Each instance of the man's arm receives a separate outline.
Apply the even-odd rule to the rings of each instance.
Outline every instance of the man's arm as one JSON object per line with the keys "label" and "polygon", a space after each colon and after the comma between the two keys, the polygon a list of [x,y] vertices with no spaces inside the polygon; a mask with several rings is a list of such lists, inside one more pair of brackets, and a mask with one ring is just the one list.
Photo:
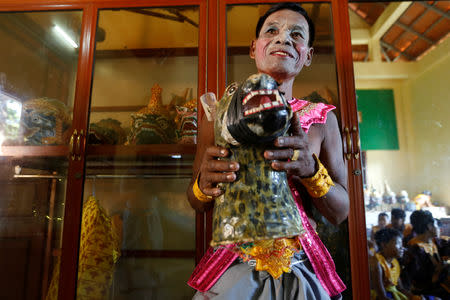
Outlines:
{"label": "man's arm", "polygon": [[377,295],[377,299],[382,300],[390,300],[388,299],[390,298],[386,297],[386,292],[383,283],[383,273],[382,269],[380,265],[375,257],[371,257],[369,260],[370,272],[370,280],[372,284],[374,290],[376,291]]}
{"label": "man's arm", "polygon": [[319,158],[320,160],[327,170],[329,175],[332,179],[334,184],[330,189],[326,195],[320,198],[312,198],[314,204],[324,217],[326,217],[332,224],[338,224],[342,222],[347,218],[349,211],[349,201],[347,189],[347,167],[343,160],[342,141],[338,125],[337,119],[334,113],[328,113],[327,123],[323,125],[324,137],[321,146]]}
{"label": "man's arm", "polygon": [[[302,180],[313,177],[318,171],[318,166],[313,157],[313,153],[319,156],[319,159],[326,169],[334,184],[325,195],[319,198],[315,198],[311,197],[314,204],[324,217],[334,224],[339,224],[347,217],[349,208],[347,188],[347,172],[342,153],[342,143],[336,117],[333,113],[329,113],[326,124],[313,124],[310,129],[308,135],[303,131],[299,120],[300,116],[297,112],[291,121],[291,136],[285,137],[280,137],[276,139],[274,145],[277,149],[265,151],[265,158],[272,161],[272,168],[278,171],[286,171],[288,176],[292,176],[293,182],[302,190],[304,186]],[[291,160],[296,150],[299,154],[296,160]]]}
{"label": "man's arm", "polygon": [[[201,128],[198,140],[197,149],[193,167],[193,176],[187,190],[187,196],[192,208],[198,211],[202,212],[213,207],[213,198],[220,195],[224,192],[216,185],[222,182],[231,182],[235,180],[236,176],[235,172],[239,170],[239,164],[235,162],[217,160],[217,158],[226,157],[230,154],[226,148],[214,146],[214,123],[208,121],[205,115],[200,122],[201,124]],[[208,202],[202,202],[194,195],[193,186],[198,177],[198,187],[201,193],[209,197]]]}
{"label": "man's arm", "polygon": [[199,201],[195,196],[193,192],[193,185],[200,171],[201,164],[206,151],[207,147],[214,145],[214,127],[213,122],[208,121],[204,113],[202,118],[199,123],[201,130],[198,130],[197,149],[194,161],[193,168],[193,175],[191,179],[190,183],[187,189],[187,194],[188,200],[192,208],[198,211],[202,212],[212,207],[212,203],[204,202]]}

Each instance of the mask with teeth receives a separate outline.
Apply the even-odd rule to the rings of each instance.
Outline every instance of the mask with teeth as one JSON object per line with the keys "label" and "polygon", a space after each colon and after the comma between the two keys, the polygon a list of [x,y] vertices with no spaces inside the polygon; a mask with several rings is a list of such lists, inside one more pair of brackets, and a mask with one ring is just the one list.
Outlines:
{"label": "mask with teeth", "polygon": [[278,84],[271,76],[264,74],[255,74],[246,79],[242,84],[232,84],[226,90],[223,98],[215,106],[215,101],[201,97],[202,104],[212,106],[204,108],[206,115],[211,114],[214,121],[215,143],[220,146],[228,148],[230,155],[222,160],[238,161],[240,167],[236,174],[236,181],[229,183],[225,182],[218,185],[225,192],[215,199],[212,228],[213,228],[211,245],[215,246],[224,244],[248,242],[297,236],[303,233],[300,216],[288,185],[287,173],[276,171],[271,167],[271,161],[264,159],[264,152],[270,143],[277,137],[285,134],[288,130],[292,113],[290,106],[278,89]]}
{"label": "mask with teeth", "polygon": [[290,106],[278,89],[279,84],[269,75],[260,73],[252,75],[245,80],[241,85],[227,90],[230,95],[227,99],[229,103],[218,103],[222,108],[226,108],[220,126],[222,126],[221,134],[226,137],[227,142],[235,145],[240,144],[262,144],[272,142],[275,138],[284,134],[288,130],[292,113]]}

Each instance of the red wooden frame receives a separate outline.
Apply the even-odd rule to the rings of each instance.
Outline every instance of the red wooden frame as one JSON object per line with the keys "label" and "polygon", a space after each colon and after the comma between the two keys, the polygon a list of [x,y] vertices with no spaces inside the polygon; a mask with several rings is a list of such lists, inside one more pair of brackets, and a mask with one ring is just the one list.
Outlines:
{"label": "red wooden frame", "polygon": [[[74,298],[76,292],[78,261],[78,254],[80,235],[82,205],[85,165],[85,156],[81,155],[81,160],[70,160],[68,172],[67,190],[71,192],[66,195],[64,219],[60,273],[58,293],[58,299],[67,299]],[[87,128],[89,103],[93,62],[93,57],[95,42],[95,30],[97,22],[97,9],[90,3],[83,11],[82,28],[78,64],[74,105],[73,128],[86,132]]]}
{"label": "red wooden frame", "polygon": [[[356,174],[355,170],[361,170],[361,161],[353,154],[351,158],[348,162],[348,171],[349,177],[348,187],[350,203],[350,210],[348,218],[349,240],[353,299],[370,299],[370,293],[369,274],[365,214],[362,177]],[[343,138],[344,136],[344,128],[358,128],[357,112],[354,79],[350,29],[347,0],[332,1],[332,8],[334,27],[334,36],[339,89],[339,97],[341,104],[341,132]],[[356,145],[359,139],[359,135],[354,131],[352,145]],[[347,149],[354,154],[354,149]]]}

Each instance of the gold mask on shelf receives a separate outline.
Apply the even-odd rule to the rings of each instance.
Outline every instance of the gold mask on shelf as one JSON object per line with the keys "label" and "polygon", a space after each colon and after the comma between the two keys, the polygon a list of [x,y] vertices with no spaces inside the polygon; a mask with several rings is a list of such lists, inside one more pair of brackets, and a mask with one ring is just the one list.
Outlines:
{"label": "gold mask on shelf", "polygon": [[162,100],[161,95],[162,89],[158,84],[154,84],[150,101],[146,107],[131,115],[132,121],[131,131],[128,137],[127,144],[165,144],[174,143],[175,139],[175,123],[169,118],[167,109],[162,104]]}
{"label": "gold mask on shelf", "polygon": [[176,106],[177,116],[175,119],[175,123],[177,124],[177,129],[178,143],[183,144],[196,144],[197,140],[197,99],[193,99],[181,106]]}

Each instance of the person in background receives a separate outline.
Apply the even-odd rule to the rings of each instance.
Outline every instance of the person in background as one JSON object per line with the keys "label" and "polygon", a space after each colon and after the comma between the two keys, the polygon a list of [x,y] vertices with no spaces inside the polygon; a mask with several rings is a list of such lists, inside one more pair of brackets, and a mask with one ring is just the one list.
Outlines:
{"label": "person in background", "polygon": [[399,208],[393,208],[391,211],[391,223],[387,225],[387,228],[392,228],[397,230],[402,233],[403,237],[408,235],[412,232],[412,228],[411,224],[405,224],[405,220],[406,216],[405,211]]}
{"label": "person in background", "polygon": [[424,207],[433,207],[434,205],[433,206],[431,198],[432,194],[431,191],[427,190],[426,190],[419,194],[415,197],[414,196],[413,202],[414,202],[416,206],[416,210],[420,210]]}
{"label": "person in background", "polygon": [[370,235],[370,239],[368,241],[368,245],[369,255],[373,256],[377,250],[377,246],[375,240],[375,233],[382,229],[386,228],[389,218],[387,213],[383,212],[378,215],[378,221],[377,225],[372,226]]}
{"label": "person in background", "polygon": [[435,219],[436,232],[436,236],[434,239],[434,241],[439,251],[441,257],[443,261],[448,263],[450,259],[450,237],[448,236],[442,235],[441,232],[442,223],[439,219]]}
{"label": "person in background", "polygon": [[389,228],[385,228],[376,232],[375,236],[375,240],[379,249],[376,254],[369,259],[371,286],[371,300],[384,300],[388,299],[403,300],[412,299],[419,300],[423,297],[414,295],[403,287],[400,277],[401,269],[398,259],[402,257],[404,250],[402,244],[402,234],[397,230]]}
{"label": "person in background", "polygon": [[387,213],[383,212],[378,215],[378,224],[373,226],[371,232],[371,240],[373,240],[374,242],[375,233],[380,230],[386,228],[386,227],[388,224],[389,217]]}
{"label": "person in background", "polygon": [[411,291],[416,294],[423,294],[428,299],[449,299],[450,292],[449,269],[449,264],[442,258],[442,254],[444,254],[445,248],[438,248],[436,241],[439,233],[436,225],[436,221],[429,211],[418,210],[413,212],[411,216],[411,221],[414,231],[417,235],[408,242],[407,247],[407,252],[404,259],[405,280],[411,287]]}

